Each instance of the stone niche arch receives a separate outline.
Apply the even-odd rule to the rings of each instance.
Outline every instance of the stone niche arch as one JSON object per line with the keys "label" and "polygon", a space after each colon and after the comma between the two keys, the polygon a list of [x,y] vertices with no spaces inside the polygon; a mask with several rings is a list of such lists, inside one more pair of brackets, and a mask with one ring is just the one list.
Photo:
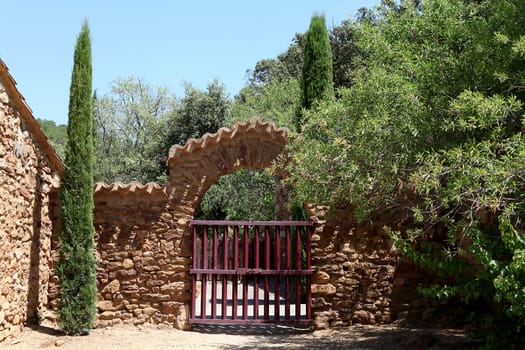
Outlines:
{"label": "stone niche arch", "polygon": [[276,127],[273,123],[263,122],[256,118],[252,118],[246,122],[238,122],[230,128],[222,128],[213,134],[206,133],[201,139],[190,139],[184,146],[176,145],[170,148],[167,164],[169,168],[169,179],[167,189],[169,204],[177,218],[178,224],[184,227],[192,219],[196,209],[209,187],[217,181],[220,176],[227,175],[241,168],[250,168],[261,169],[269,167],[272,163],[283,151],[288,141],[289,129]]}

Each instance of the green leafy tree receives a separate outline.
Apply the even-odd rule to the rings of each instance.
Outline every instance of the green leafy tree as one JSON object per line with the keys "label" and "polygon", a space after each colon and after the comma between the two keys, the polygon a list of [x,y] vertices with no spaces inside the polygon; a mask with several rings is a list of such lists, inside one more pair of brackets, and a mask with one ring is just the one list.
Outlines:
{"label": "green leafy tree", "polygon": [[248,71],[249,77],[247,85],[235,97],[230,118],[227,124],[232,124],[237,121],[245,121],[254,116],[266,121],[270,121],[281,127],[287,127],[294,131],[295,127],[294,121],[296,112],[300,107],[300,80],[303,58],[303,34],[296,34],[289,48],[275,58],[259,60],[253,70]]}
{"label": "green leafy tree", "polygon": [[[324,16],[313,16],[308,30],[305,35],[303,52],[304,56],[301,79],[301,106],[308,110],[323,100],[332,98],[334,93],[333,82],[333,68],[332,55],[328,31],[327,32]],[[297,128],[299,131],[302,117],[302,111],[297,116]]]}
{"label": "green leafy tree", "polygon": [[176,99],[172,96],[167,88],[159,87],[153,89],[144,79],[131,76],[125,79],[118,79],[112,82],[111,92],[99,98],[95,98],[94,115],[95,181],[104,181],[108,183],[119,181],[125,182],[136,181],[143,182],[158,181],[163,182],[166,178],[166,170],[165,161],[168,153],[158,151],[164,144],[166,135],[166,126],[168,117],[176,107]]}
{"label": "green leafy tree", "polygon": [[291,79],[280,81],[273,81],[267,84],[259,86],[248,86],[242,89],[238,96],[236,96],[232,109],[232,114],[229,120],[229,125],[237,121],[245,121],[255,116],[265,121],[270,121],[280,127],[287,127],[294,131],[294,123],[295,113],[298,108],[300,90],[298,80],[291,77]]}
{"label": "green leafy tree", "polygon": [[37,119],[43,131],[48,138],[51,144],[54,148],[61,159],[64,159],[65,155],[65,146],[67,142],[67,125],[57,125],[54,121],[50,120],[41,119]]}
{"label": "green leafy tree", "polygon": [[348,20],[344,20],[341,24],[332,28],[329,33],[331,49],[333,58],[333,80],[334,88],[349,87],[352,85],[352,73],[360,63],[359,61],[360,55],[359,51],[355,43],[352,22]]}
{"label": "green leafy tree", "polygon": [[241,169],[229,175],[224,176],[208,190],[201,203],[197,217],[205,219],[222,220],[271,220],[274,216],[274,203],[273,199],[274,187],[274,182],[272,176],[261,170],[251,169]]}
{"label": "green leafy tree", "polygon": [[397,207],[403,215],[412,215],[407,228],[399,232],[392,228],[392,236],[403,254],[448,283],[421,286],[423,295],[439,299],[458,298],[490,327],[484,334],[487,348],[517,349],[524,339],[525,311],[524,217],[525,159],[523,131],[525,58],[525,20],[521,15],[525,10],[525,2],[516,0],[488,1],[418,1],[386,2],[363,20],[352,23],[352,29],[360,57],[359,65],[350,72],[351,87],[339,90],[335,101],[326,100],[305,113],[303,134],[294,157],[294,183],[304,199],[333,204],[343,201],[352,205],[358,218],[364,219],[385,207]]}
{"label": "green leafy tree", "polygon": [[191,138],[199,138],[208,132],[213,133],[217,131],[220,127],[224,126],[230,115],[231,111],[231,104],[224,85],[217,80],[208,84],[205,91],[195,88],[189,83],[184,84],[185,94],[180,103],[169,117],[168,124],[168,133],[165,139],[164,144],[166,154],[171,146],[176,144],[183,145]]}
{"label": "green leafy tree", "polygon": [[167,179],[166,159],[170,147],[175,144],[185,144],[189,138],[197,138],[208,132],[216,132],[230,115],[230,102],[223,85],[216,81],[208,85],[206,91],[199,90],[189,84],[185,84],[185,96],[179,100],[165,88],[151,86],[141,78],[130,77],[116,80],[112,83],[111,92],[99,98],[95,96],[94,109],[95,180],[111,183],[117,181],[125,182],[138,181],[143,183],[152,181],[163,182]]}
{"label": "green leafy tree", "polygon": [[62,210],[62,230],[59,236],[60,257],[57,266],[57,270],[60,282],[60,292],[58,312],[59,321],[63,329],[67,334],[76,335],[87,333],[92,327],[96,310],[96,272],[95,259],[93,254],[94,242],[93,211],[93,150],[92,127],[92,81],[91,44],[88,26],[85,22],[77,39],[74,57],[74,63],[71,81],[69,106],[68,139],[66,146],[64,172],[62,179],[60,194]]}

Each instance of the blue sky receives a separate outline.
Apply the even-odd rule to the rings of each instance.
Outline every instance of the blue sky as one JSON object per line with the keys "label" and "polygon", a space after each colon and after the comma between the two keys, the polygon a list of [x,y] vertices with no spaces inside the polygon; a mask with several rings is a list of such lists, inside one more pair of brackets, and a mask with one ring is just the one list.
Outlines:
{"label": "blue sky", "polygon": [[311,15],[323,12],[330,27],[355,14],[358,8],[378,5],[381,0],[268,0],[264,1],[234,0],[213,1],[209,0],[175,1],[100,0],[82,1],[60,0],[21,0],[5,2],[2,7],[0,54],[33,111],[35,117],[54,120],[58,123],[66,123],[69,87],[75,41],[84,19],[88,20],[91,32],[93,61],[93,87],[100,96],[107,93],[113,80],[132,75],[143,78],[153,86],[166,86],[178,96],[183,96],[182,82],[186,81],[201,89],[216,78],[224,83],[230,96],[234,96],[246,82],[246,70],[254,67],[256,62],[265,58],[273,58],[287,49],[295,33],[307,31]]}

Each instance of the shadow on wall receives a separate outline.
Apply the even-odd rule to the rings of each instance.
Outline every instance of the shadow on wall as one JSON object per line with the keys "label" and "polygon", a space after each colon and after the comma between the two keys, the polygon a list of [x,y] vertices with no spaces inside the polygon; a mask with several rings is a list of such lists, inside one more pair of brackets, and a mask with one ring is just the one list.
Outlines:
{"label": "shadow on wall", "polygon": [[309,217],[317,222],[316,231],[312,239],[312,261],[315,272],[312,281],[313,305],[317,328],[326,328],[330,326],[357,324],[375,325],[395,322],[442,322],[451,319],[445,316],[461,312],[453,305],[445,305],[421,296],[418,291],[418,285],[435,281],[436,277],[418,268],[413,263],[401,258],[394,247],[390,238],[383,228],[388,225],[399,224],[400,229],[408,223],[403,220],[408,217],[405,213],[394,210],[381,212],[375,215],[368,221],[360,223],[355,220],[351,206],[342,206],[330,212],[327,206],[309,206]]}
{"label": "shadow on wall", "polygon": [[32,220],[33,219],[30,253],[30,259],[27,301],[26,318],[26,322],[32,324],[39,323],[40,319],[38,308],[39,304],[40,288],[40,264],[41,260],[40,256],[41,250],[42,209],[42,184],[43,172],[39,157],[37,157],[37,162],[36,166],[37,172],[35,179],[36,183],[35,188],[33,210]]}

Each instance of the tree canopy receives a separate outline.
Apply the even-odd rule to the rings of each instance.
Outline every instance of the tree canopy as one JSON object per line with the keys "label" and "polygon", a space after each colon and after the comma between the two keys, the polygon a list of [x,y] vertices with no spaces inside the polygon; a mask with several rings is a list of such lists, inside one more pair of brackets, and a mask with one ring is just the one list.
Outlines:
{"label": "tree canopy", "polygon": [[[294,156],[294,185],[304,199],[333,204],[344,202],[353,204],[357,218],[366,219],[371,213],[394,206],[413,215],[405,230],[398,233],[393,221],[391,229],[392,237],[406,256],[446,279],[449,284],[427,286],[421,290],[424,295],[441,298],[457,298],[467,303],[481,302],[496,312],[489,314],[494,323],[488,340],[492,347],[507,336],[506,345],[519,343],[525,319],[525,246],[523,221],[525,206],[523,191],[525,187],[524,162],[523,113],[525,58],[524,2],[508,0],[496,1],[436,1],[418,1],[386,2],[362,19],[351,23],[358,56],[350,73],[351,86],[337,90],[337,101],[326,101],[306,114],[304,132]],[[439,244],[415,245],[411,243],[438,239],[432,232],[437,225],[445,229],[447,238]],[[474,266],[465,256],[476,260]]]}

